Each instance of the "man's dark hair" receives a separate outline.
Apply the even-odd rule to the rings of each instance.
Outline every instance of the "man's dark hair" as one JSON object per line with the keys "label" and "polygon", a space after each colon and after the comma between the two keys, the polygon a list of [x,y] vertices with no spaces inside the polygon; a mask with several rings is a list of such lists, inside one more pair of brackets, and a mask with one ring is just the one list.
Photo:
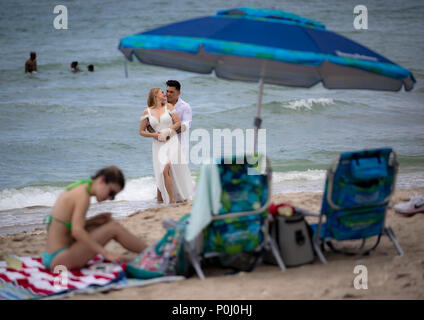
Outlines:
{"label": "man's dark hair", "polygon": [[74,61],[71,63],[71,67],[73,68],[77,66],[78,65],[78,61]]}
{"label": "man's dark hair", "polygon": [[34,59],[32,60],[36,59],[36,53],[34,52],[30,52],[30,55],[31,59]]}
{"label": "man's dark hair", "polygon": [[94,65],[90,64],[89,66],[88,64],[88,70],[90,71],[94,71]]}
{"label": "man's dark hair", "polygon": [[123,189],[125,185],[125,179],[123,174],[121,170],[115,166],[110,166],[97,171],[95,175],[90,178],[93,180],[101,176],[104,176],[105,182],[106,184],[111,183],[116,183],[121,186],[121,189]]}
{"label": "man's dark hair", "polygon": [[179,92],[181,88],[181,84],[176,80],[168,80],[166,83],[166,85],[170,87],[175,87]]}

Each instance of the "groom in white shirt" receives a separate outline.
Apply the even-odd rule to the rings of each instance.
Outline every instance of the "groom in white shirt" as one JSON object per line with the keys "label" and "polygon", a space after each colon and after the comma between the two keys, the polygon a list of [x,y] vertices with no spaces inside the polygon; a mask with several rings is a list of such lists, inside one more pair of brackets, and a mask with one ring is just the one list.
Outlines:
{"label": "groom in white shirt", "polygon": [[178,81],[174,80],[168,80],[166,83],[167,86],[166,91],[167,102],[173,104],[181,121],[181,131],[178,135],[183,154],[188,150],[188,132],[191,125],[192,117],[192,111],[190,105],[186,102],[180,98],[181,89],[181,85]]}

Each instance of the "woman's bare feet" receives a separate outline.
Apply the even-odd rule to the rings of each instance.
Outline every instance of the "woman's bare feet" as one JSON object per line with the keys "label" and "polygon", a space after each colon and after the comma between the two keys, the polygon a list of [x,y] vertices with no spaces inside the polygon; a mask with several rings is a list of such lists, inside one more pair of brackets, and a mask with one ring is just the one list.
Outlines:
{"label": "woman's bare feet", "polygon": [[158,187],[157,190],[157,202],[159,203],[163,203],[163,199],[160,191]]}

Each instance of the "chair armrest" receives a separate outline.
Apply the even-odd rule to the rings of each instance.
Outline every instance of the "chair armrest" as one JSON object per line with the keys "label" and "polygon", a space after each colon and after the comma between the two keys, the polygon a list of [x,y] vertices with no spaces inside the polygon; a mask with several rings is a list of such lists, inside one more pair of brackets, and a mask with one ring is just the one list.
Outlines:
{"label": "chair armrest", "polygon": [[162,221],[162,225],[165,229],[174,228],[175,228],[177,224],[177,221],[176,221],[172,219],[165,219]]}

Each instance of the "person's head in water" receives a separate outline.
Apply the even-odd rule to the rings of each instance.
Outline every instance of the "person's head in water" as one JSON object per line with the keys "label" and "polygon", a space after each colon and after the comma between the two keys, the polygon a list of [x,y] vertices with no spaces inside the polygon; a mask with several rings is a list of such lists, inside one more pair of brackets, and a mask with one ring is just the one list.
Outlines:
{"label": "person's head in water", "polygon": [[94,65],[90,64],[90,66],[89,64],[87,68],[89,72],[94,72]]}
{"label": "person's head in water", "polygon": [[173,104],[174,106],[177,102],[180,95],[181,84],[178,81],[174,80],[168,80],[166,83],[167,86],[166,91],[167,102]]}
{"label": "person's head in water", "polygon": [[75,72],[81,71],[80,70],[78,66],[78,61],[73,61],[70,66],[73,70]]}
{"label": "person's head in water", "polygon": [[30,52],[30,57],[25,63],[25,73],[33,73],[37,72],[37,68],[36,53],[34,52]]}
{"label": "person's head in water", "polygon": [[95,175],[91,177],[91,178],[96,185],[97,186],[96,190],[98,191],[95,195],[99,202],[106,200],[113,200],[118,193],[124,189],[125,185],[125,180],[124,176],[122,172],[118,167],[114,166],[110,166],[105,168],[98,170]]}

